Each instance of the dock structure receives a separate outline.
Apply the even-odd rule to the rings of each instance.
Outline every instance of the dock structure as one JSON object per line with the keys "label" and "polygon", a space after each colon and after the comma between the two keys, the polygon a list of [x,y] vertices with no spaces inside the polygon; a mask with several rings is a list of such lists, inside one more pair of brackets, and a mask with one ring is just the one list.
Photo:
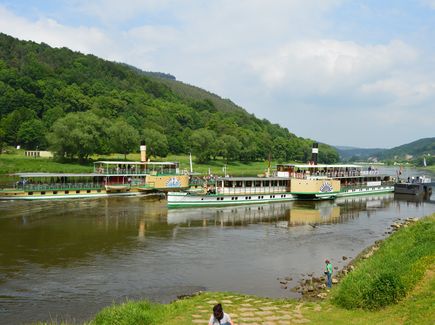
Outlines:
{"label": "dock structure", "polygon": [[427,195],[432,193],[432,188],[435,184],[430,178],[423,176],[418,176],[416,177],[408,177],[407,182],[399,182],[394,185],[394,192],[397,194],[420,195],[422,194]]}

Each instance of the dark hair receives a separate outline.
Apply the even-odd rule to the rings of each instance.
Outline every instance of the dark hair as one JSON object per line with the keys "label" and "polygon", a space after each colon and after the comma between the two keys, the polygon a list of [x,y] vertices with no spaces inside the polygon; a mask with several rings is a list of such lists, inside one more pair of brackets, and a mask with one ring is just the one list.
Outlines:
{"label": "dark hair", "polygon": [[220,322],[223,318],[223,309],[221,303],[217,304],[213,307],[213,312],[214,318],[218,320],[220,324]]}

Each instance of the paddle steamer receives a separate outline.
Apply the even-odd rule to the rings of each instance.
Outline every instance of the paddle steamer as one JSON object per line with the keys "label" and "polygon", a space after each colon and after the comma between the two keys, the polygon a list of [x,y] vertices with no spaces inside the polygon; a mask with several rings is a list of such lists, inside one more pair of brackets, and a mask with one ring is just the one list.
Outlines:
{"label": "paddle steamer", "polygon": [[317,143],[313,148],[312,161],[308,164],[279,164],[272,176],[256,177],[220,177],[213,179],[208,179],[196,183],[190,191],[168,192],[168,207],[206,206],[250,204],[255,203],[267,203],[280,201],[332,199],[339,197],[377,193],[394,192],[394,180],[389,176],[379,174],[377,170],[370,167],[364,170],[362,166],[349,164],[335,165],[317,164]]}
{"label": "paddle steamer", "polygon": [[146,161],[146,146],[142,145],[141,150],[141,161],[134,162],[118,161],[95,161],[92,173],[18,173],[10,175],[17,180],[12,187],[0,189],[0,200],[27,200],[50,199],[83,198],[118,196],[145,195],[160,195],[169,190],[174,191],[188,188],[189,175],[180,173],[178,162],[152,162]]}

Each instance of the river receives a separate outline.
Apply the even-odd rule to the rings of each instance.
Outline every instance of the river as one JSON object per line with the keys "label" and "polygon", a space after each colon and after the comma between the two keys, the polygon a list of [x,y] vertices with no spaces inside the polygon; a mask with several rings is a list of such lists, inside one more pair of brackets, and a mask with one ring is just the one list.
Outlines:
{"label": "river", "polygon": [[282,289],[277,278],[289,276],[293,278],[289,288],[309,272],[321,275],[325,258],[329,258],[334,266],[343,267],[349,260],[343,262],[342,256],[352,258],[376,240],[385,238],[391,230],[390,225],[399,218],[421,217],[435,212],[434,196],[425,202],[411,197],[395,197],[393,193],[313,202],[304,201],[222,208],[167,209],[165,201],[147,201],[140,197],[29,202],[21,201],[0,201],[0,324],[17,324],[36,321],[83,321],[89,319],[104,306],[127,299],[149,299],[160,302],[169,302],[179,296],[200,290],[233,291],[271,297],[297,297],[288,289]]}

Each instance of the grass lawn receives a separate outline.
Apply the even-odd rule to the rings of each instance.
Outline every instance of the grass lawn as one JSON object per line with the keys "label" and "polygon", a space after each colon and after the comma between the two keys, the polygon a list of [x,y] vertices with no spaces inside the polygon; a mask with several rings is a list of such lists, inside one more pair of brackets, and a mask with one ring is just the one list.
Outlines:
{"label": "grass lawn", "polygon": [[428,170],[435,173],[435,165],[430,165],[432,166],[422,167],[422,169],[427,170]]}
{"label": "grass lawn", "polygon": [[[25,157],[22,149],[13,154],[4,154],[0,155],[0,174],[5,174],[17,172],[62,172],[66,173],[71,172],[92,172],[92,161],[85,164],[73,163],[60,163],[48,158],[37,158]],[[268,165],[268,161],[260,162],[249,162],[245,163],[239,162],[230,162],[226,164],[224,160],[220,159],[204,164],[195,163],[194,157],[193,170],[198,173],[207,174],[210,169],[211,174],[224,175],[223,168],[227,165],[227,174],[234,176],[254,176],[265,172]],[[171,155],[167,157],[161,158],[150,157],[152,161],[170,161],[179,162],[181,170],[190,170],[189,156],[183,155]],[[95,156],[91,157],[93,161],[104,160],[124,161],[124,155],[120,154],[113,154],[106,156]],[[127,161],[136,161],[140,160],[140,153],[127,155]],[[277,163],[273,160],[271,164],[272,169]]]}
{"label": "grass lawn", "polygon": [[0,174],[6,174],[18,172],[46,172],[81,173],[92,172],[93,169],[92,164],[83,165],[76,163],[60,163],[48,158],[37,158],[25,157],[23,153],[19,152],[16,154],[4,154],[0,155]]}

